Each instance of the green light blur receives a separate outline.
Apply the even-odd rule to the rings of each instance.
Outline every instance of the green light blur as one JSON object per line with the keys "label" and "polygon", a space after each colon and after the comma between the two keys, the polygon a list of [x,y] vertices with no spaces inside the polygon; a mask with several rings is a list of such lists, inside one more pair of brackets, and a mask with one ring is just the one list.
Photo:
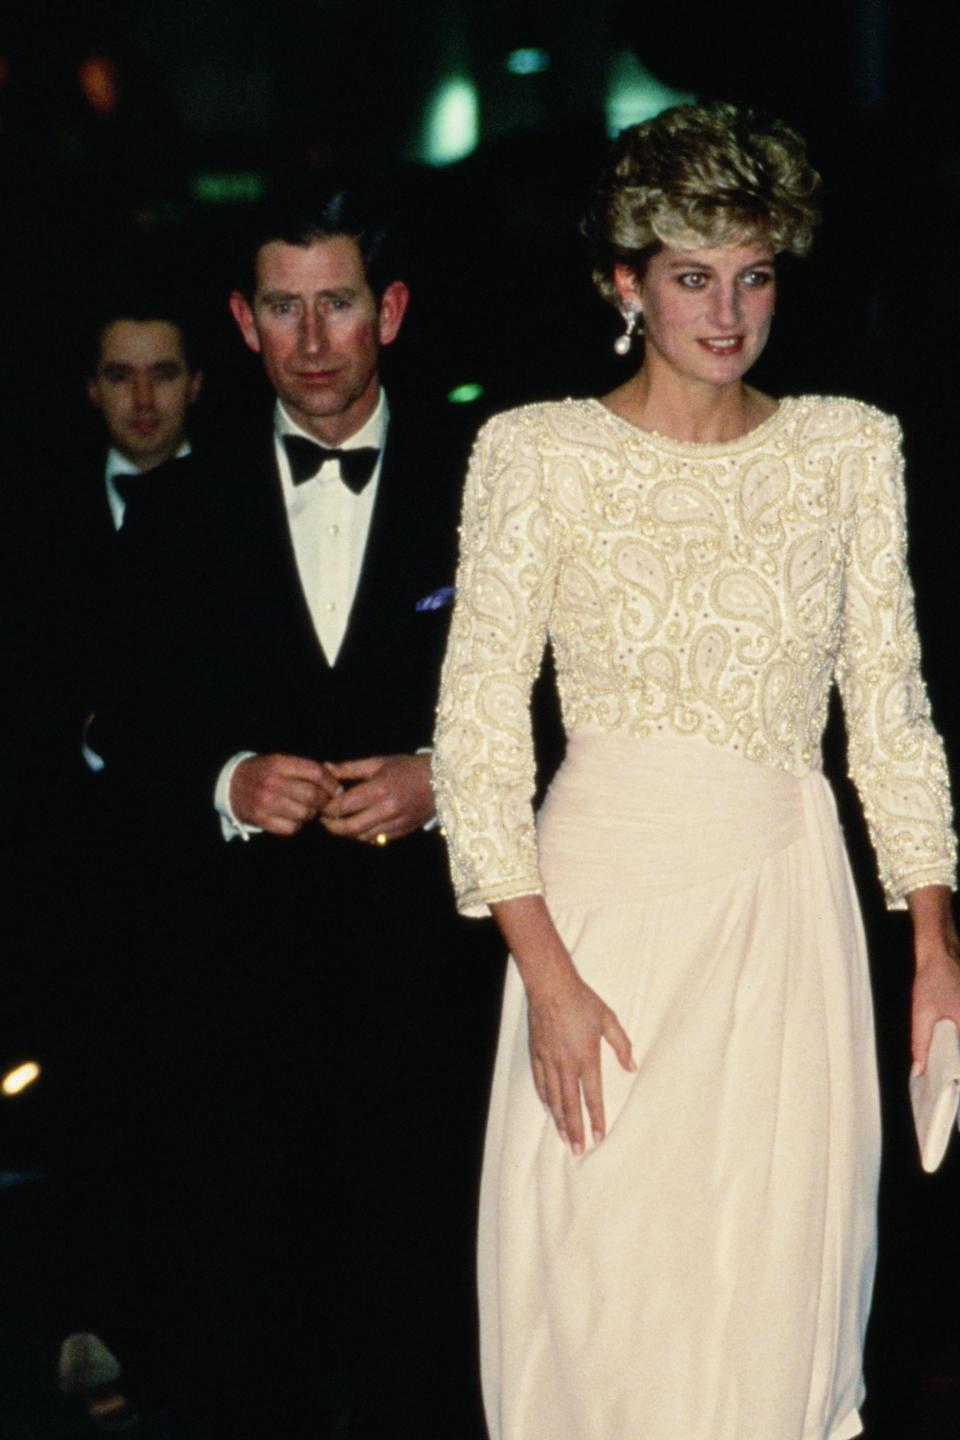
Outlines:
{"label": "green light blur", "polygon": [[461,75],[449,76],[438,86],[428,104],[422,157],[426,163],[436,166],[443,166],[464,158],[477,148],[478,140],[478,104],[476,88],[472,81]]}
{"label": "green light blur", "polygon": [[548,52],[538,47],[523,47],[510,52],[505,61],[506,68],[511,74],[523,76],[541,73],[549,68],[550,60]]}
{"label": "green light blur", "polygon": [[482,397],[484,393],[484,386],[478,383],[470,382],[456,386],[448,393],[447,400],[453,404],[464,404],[471,403]]}
{"label": "green light blur", "polygon": [[607,133],[612,138],[626,127],[651,118],[670,106],[693,103],[696,97],[691,93],[674,90],[658,81],[629,51],[620,51],[613,57],[609,72],[605,109]]}
{"label": "green light blur", "polygon": [[201,173],[194,176],[191,183],[192,192],[195,198],[205,203],[218,204],[245,203],[259,200],[264,194],[264,185],[262,177],[253,172]]}

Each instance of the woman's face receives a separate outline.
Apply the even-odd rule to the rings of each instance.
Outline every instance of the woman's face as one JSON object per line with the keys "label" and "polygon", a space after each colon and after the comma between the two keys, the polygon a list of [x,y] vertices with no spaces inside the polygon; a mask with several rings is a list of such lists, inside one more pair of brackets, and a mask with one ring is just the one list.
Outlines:
{"label": "woman's face", "polygon": [[767,341],[774,310],[776,287],[774,252],[763,240],[733,246],[703,247],[688,251],[664,247],[651,258],[640,281],[623,265],[613,272],[622,299],[640,306],[645,326],[645,366],[652,370],[664,364],[678,376],[716,387],[738,382],[757,360]]}

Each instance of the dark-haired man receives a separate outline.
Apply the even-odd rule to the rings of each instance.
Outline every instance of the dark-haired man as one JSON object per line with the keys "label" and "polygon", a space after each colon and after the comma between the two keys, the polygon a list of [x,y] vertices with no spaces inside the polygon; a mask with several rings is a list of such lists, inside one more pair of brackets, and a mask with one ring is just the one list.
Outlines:
{"label": "dark-haired man", "polygon": [[[42,580],[39,618],[48,636],[50,698],[41,715],[34,745],[46,755],[46,773],[56,773],[73,792],[83,779],[80,749],[83,722],[98,706],[103,687],[109,635],[116,609],[124,603],[115,583],[116,542],[129,502],[138,499],[151,473],[170,460],[191,453],[187,430],[191,410],[201,391],[204,376],[191,355],[182,320],[169,302],[125,295],[103,305],[92,330],[86,385],[89,400],[102,417],[105,432],[80,445],[71,433],[69,454],[59,453],[43,462],[49,478],[42,490],[33,530],[43,535],[35,567]],[[87,750],[87,763],[99,769],[100,760]],[[56,803],[62,807],[65,797],[59,792]]]}
{"label": "dark-haired man", "polygon": [[[275,447],[299,575],[325,660],[334,668],[344,640],[363,561],[382,469],[380,455],[386,443],[388,412],[379,384],[379,351],[397,337],[409,299],[406,284],[394,279],[375,295],[368,280],[359,241],[347,234],[333,234],[302,245],[272,239],[258,249],[255,287],[250,297],[234,290],[230,306],[247,346],[258,354],[276,395]],[[421,827],[434,815],[428,756],[405,754],[335,766],[289,756],[268,755],[242,759],[221,789],[221,808],[236,821],[287,836],[315,819],[332,834],[384,844]],[[296,454],[290,439],[316,461],[315,483],[297,495]],[[351,487],[344,472],[351,451],[370,456],[370,478]],[[345,446],[346,455],[322,460],[327,449]],[[449,567],[434,576],[449,579]]]}
{"label": "dark-haired man", "polygon": [[114,483],[116,475],[148,472],[172,458],[188,454],[187,425],[190,409],[198,398],[203,380],[202,372],[191,360],[181,323],[162,314],[152,315],[148,309],[127,314],[125,309],[103,321],[98,330],[97,354],[86,386],[91,403],[101,412],[112,446],[107,458],[105,480],[110,510],[118,529],[122,519],[124,499]]}
{"label": "dark-haired man", "polygon": [[246,345],[259,356],[272,391],[272,409],[196,462],[188,460],[136,510],[124,546],[134,598],[119,690],[105,721],[107,776],[133,846],[161,847],[184,868],[186,886],[203,895],[204,954],[198,955],[187,925],[168,951],[165,979],[175,987],[183,1073],[193,1076],[199,1160],[187,1160],[208,1198],[190,1215],[197,1232],[195,1313],[206,1316],[189,1396],[200,1425],[237,1436],[468,1437],[482,1433],[475,1393],[470,1275],[472,1184],[495,986],[485,927],[460,926],[452,911],[441,839],[434,829],[428,746],[451,589],[463,449],[443,416],[380,387],[380,351],[397,339],[408,303],[407,285],[391,271],[380,229],[348,193],[332,190],[304,207],[267,212],[251,246],[253,279],[234,291],[229,304]]}
{"label": "dark-haired man", "polygon": [[128,1201],[134,1178],[153,1174],[140,1164],[142,1111],[136,1078],[145,1038],[129,1022],[132,1013],[152,1020],[127,1002],[135,971],[130,954],[149,917],[140,907],[141,892],[103,809],[102,758],[84,739],[88,722],[114,688],[110,676],[114,632],[128,602],[118,575],[123,528],[160,466],[191,453],[186,427],[203,383],[175,297],[136,285],[104,300],[91,327],[85,388],[102,421],[87,442],[70,433],[47,437],[56,454],[37,458],[38,479],[21,502],[30,519],[20,527],[22,582],[17,606],[16,774],[21,784],[6,812],[20,870],[11,920],[24,916],[22,1009],[14,1012],[23,1034],[36,1044],[51,1077],[48,1099],[56,1115],[46,1156],[59,1213],[55,1236],[43,1265],[57,1276],[50,1302],[51,1325],[67,1330],[121,1326],[115,1344],[127,1341],[129,1307],[118,1297],[143,1250]]}
{"label": "dark-haired man", "polygon": [[[98,705],[104,633],[110,627],[112,607],[123,603],[115,588],[113,535],[122,528],[128,503],[139,496],[148,474],[172,459],[184,458],[191,450],[187,432],[189,416],[203,385],[203,373],[191,357],[183,324],[161,300],[155,304],[123,300],[102,311],[96,329],[96,342],[86,385],[89,401],[101,414],[110,445],[72,477],[71,495],[63,497],[68,523],[63,526],[63,540],[72,558],[65,571],[72,578],[66,604],[83,628],[81,643],[72,650],[83,715],[92,714]],[[87,763],[98,769],[100,759],[87,748]]]}
{"label": "dark-haired man", "polygon": [[97,705],[105,654],[105,639],[116,607],[122,603],[115,584],[116,534],[122,527],[128,503],[143,491],[147,475],[170,460],[191,453],[187,430],[191,410],[201,391],[204,377],[192,354],[183,320],[169,297],[122,294],[103,304],[92,327],[85,388],[91,403],[102,417],[105,432],[80,445],[71,433],[69,452],[44,459],[47,478],[32,529],[44,536],[36,559],[42,580],[41,619],[47,626],[55,692],[41,719],[39,742],[62,756],[57,767],[69,776],[71,764],[80,764],[80,724]]}

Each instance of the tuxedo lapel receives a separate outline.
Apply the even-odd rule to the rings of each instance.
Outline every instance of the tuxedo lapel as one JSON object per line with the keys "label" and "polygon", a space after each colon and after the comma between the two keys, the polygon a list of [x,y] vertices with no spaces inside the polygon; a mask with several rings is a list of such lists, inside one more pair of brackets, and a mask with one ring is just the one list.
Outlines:
{"label": "tuxedo lapel", "polygon": [[276,460],[272,427],[250,447],[241,482],[228,492],[229,524],[239,543],[254,624],[277,656],[286,656],[295,671],[329,665],[315,630],[299,572]]}
{"label": "tuxedo lapel", "polygon": [[91,558],[94,567],[99,567],[116,533],[107,497],[103,457],[91,458],[89,463],[82,467],[79,474],[71,478],[69,486],[58,489],[58,500],[54,508],[54,523],[60,527],[65,547],[75,553],[79,550]]}
{"label": "tuxedo lapel", "polygon": [[100,546],[107,546],[117,534],[107,494],[105,477],[102,468],[99,473],[91,476],[87,504],[87,512],[89,521],[91,538]]}
{"label": "tuxedo lapel", "polygon": [[428,435],[413,424],[408,413],[391,415],[375,505],[358,586],[339,661],[354,663],[362,656],[363,663],[397,640],[398,623],[408,622],[414,613],[417,598],[430,589],[448,582],[448,574],[424,570],[424,555],[434,567],[440,551],[432,539],[435,527],[428,459]]}
{"label": "tuxedo lapel", "polygon": [[367,655],[371,635],[376,635],[379,610],[389,600],[391,580],[390,565],[396,550],[396,521],[401,518],[398,501],[402,496],[402,466],[397,459],[392,422],[389,428],[374,507],[368,532],[360,574],[338,660],[346,664],[357,651]]}

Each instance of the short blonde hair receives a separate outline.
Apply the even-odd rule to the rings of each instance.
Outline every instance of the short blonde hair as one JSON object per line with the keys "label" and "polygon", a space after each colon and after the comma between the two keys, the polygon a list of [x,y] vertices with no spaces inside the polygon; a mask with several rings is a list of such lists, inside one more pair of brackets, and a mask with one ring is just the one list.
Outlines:
{"label": "short blonde hair", "polygon": [[670,107],[652,119],[624,130],[615,140],[584,219],[583,230],[594,251],[594,280],[603,298],[618,306],[619,299],[613,279],[614,265],[625,264],[641,278],[647,261],[663,245],[681,249],[742,243],[759,237],[768,241],[775,252],[802,256],[809,250],[819,215],[820,177],[808,161],[804,141],[785,123],[727,103]]}

